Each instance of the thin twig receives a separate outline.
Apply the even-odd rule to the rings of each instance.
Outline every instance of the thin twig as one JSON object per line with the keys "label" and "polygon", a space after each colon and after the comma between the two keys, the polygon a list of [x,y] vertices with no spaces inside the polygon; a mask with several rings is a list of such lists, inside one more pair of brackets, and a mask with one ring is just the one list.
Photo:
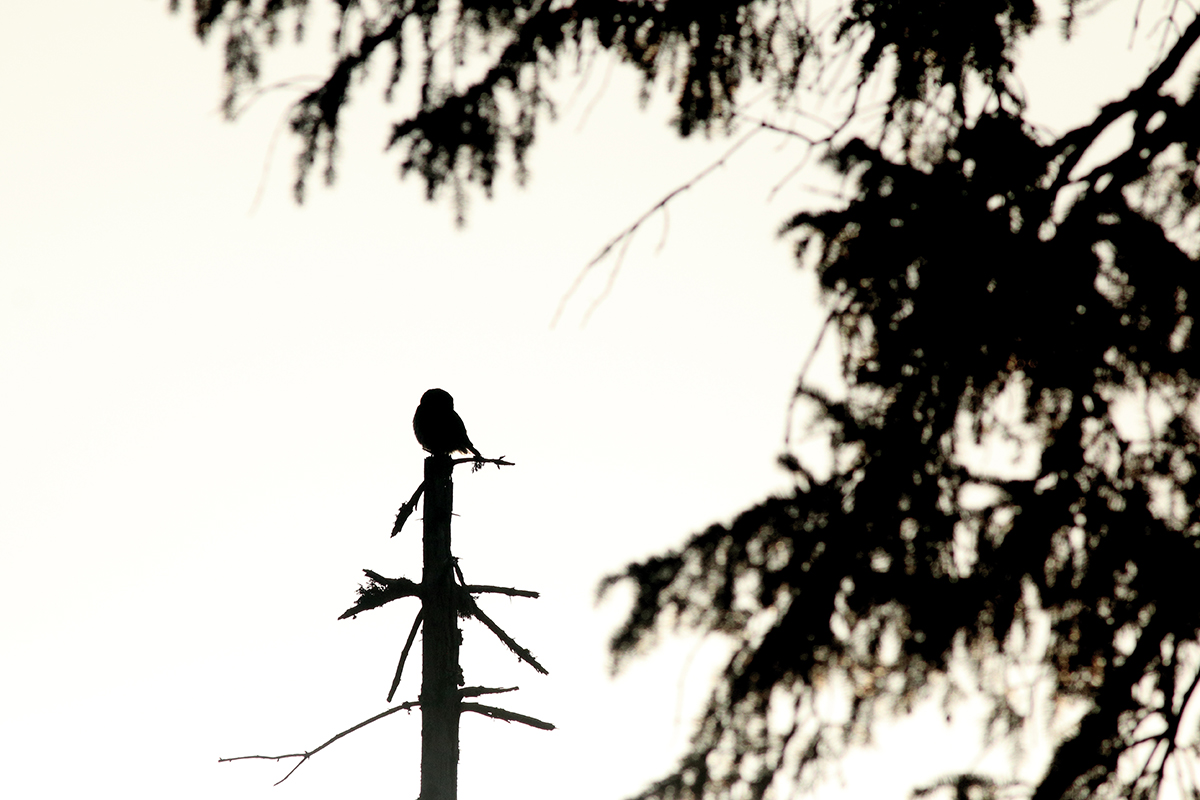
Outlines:
{"label": "thin twig", "polygon": [[655,256],[660,255],[666,244],[668,239],[670,226],[669,206],[663,208],[663,212],[662,216],[663,222],[663,227],[660,239],[655,249]]}
{"label": "thin twig", "polygon": [[280,116],[277,121],[268,144],[255,194],[248,210],[248,215],[252,216],[256,213],[265,193],[271,166],[277,144],[284,127],[284,123],[289,121],[297,104],[293,103],[286,113]]}
{"label": "thin twig", "polygon": [[578,132],[582,130],[596,105],[597,105],[608,86],[610,78],[614,68],[615,60],[609,58],[608,65],[602,78],[601,85],[584,110],[576,130]]}
{"label": "thin twig", "polygon": [[[602,290],[588,307],[579,325],[584,328],[594,312],[611,293],[633,239],[633,230],[623,240],[614,265]],[[664,214],[667,206],[663,206]]]}
{"label": "thin twig", "polygon": [[410,651],[423,618],[423,608],[417,612],[417,613],[402,651],[389,692],[386,699],[389,704],[392,700],[401,678],[402,671]]}
{"label": "thin twig", "polygon": [[[228,118],[231,122],[236,121],[245,113],[260,99],[267,94],[283,89],[291,88],[299,84],[307,84],[320,87],[325,81],[325,77],[314,75],[296,77],[279,81],[267,86],[256,88],[238,109],[231,111]],[[309,91],[305,87],[306,94]],[[294,102],[292,108],[296,107]]]}
{"label": "thin twig", "polygon": [[476,469],[480,468],[483,464],[490,463],[500,466],[511,466],[516,465],[512,462],[506,461],[504,456],[492,459],[479,457],[469,457],[454,459],[451,465],[457,465],[465,463],[473,463]]}
{"label": "thin twig", "polygon": [[460,711],[471,711],[495,719],[511,722],[518,722],[544,730],[555,730],[555,726],[550,723],[525,715],[499,708],[475,703],[460,703]]}
{"label": "thin twig", "polygon": [[798,138],[808,144],[813,146],[824,143],[828,140],[825,139],[815,139],[798,131],[771,123],[761,118],[753,116],[740,112],[735,112],[735,116],[740,117],[762,128]]}
{"label": "thin twig", "polygon": [[836,311],[830,311],[826,318],[814,343],[801,369],[796,382],[797,389],[789,403],[785,417],[787,421],[787,428],[785,432],[784,443],[785,448],[790,444],[791,432],[794,411],[796,403],[800,396],[800,390],[803,386],[807,372],[811,365],[835,316]]}
{"label": "thin twig", "polygon": [[345,736],[382,718],[403,710],[408,710],[420,706],[419,701],[408,701],[400,705],[385,711],[351,727],[337,734],[313,750],[302,753],[287,754],[275,756],[253,755],[222,758],[218,758],[218,763],[252,759],[273,760],[277,761],[288,758],[301,758],[300,762],[293,767],[280,781],[276,782],[276,786],[282,783],[304,763],[310,758],[336,741]]}
{"label": "thin twig", "polygon": [[714,171],[725,164],[732,155],[754,136],[761,131],[762,127],[757,127],[743,136],[719,158],[687,181],[671,191],[646,211],[636,220],[613,238],[584,266],[560,302],[559,306],[551,322],[551,327],[555,327],[565,310],[565,307],[591,269],[606,258],[618,244],[625,243],[624,247],[628,247],[628,239],[652,216],[680,194],[690,189]]}

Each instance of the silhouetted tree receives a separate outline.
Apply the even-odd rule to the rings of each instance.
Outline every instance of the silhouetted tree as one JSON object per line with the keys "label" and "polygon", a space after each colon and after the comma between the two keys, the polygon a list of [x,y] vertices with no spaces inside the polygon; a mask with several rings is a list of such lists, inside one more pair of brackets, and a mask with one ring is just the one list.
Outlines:
{"label": "silhouetted tree", "polygon": [[[788,220],[802,263],[815,265],[841,352],[845,394],[823,392],[800,377],[794,410],[830,437],[834,468],[825,473],[787,453],[798,488],[691,538],[681,549],[631,566],[608,582],[631,580],[638,592],[632,613],[612,644],[618,664],[672,626],[728,634],[738,643],[680,764],[642,798],[765,797],[808,785],[885,713],[900,713],[966,668],[990,699],[997,736],[1065,714],[1049,768],[1028,790],[1038,800],[1108,796],[1152,797],[1170,780],[1197,797],[1195,777],[1200,607],[1192,583],[1200,573],[1196,380],[1190,336],[1197,285],[1200,110],[1192,67],[1200,22],[1177,1],[1152,9],[1128,0],[1130,19],[1164,31],[1159,63],[1134,90],[1102,107],[1091,122],[1056,138],[1033,131],[1012,74],[1014,46],[1040,21],[1034,0],[852,0],[810,17],[805,6],[784,0],[610,0],[417,2],[338,0],[337,60],[324,84],[298,101],[291,123],[302,142],[297,191],[322,150],[331,171],[339,120],[353,78],[386,51],[395,83],[416,51],[421,85],[411,115],[395,125],[391,142],[408,148],[401,171],[419,173],[430,197],[473,181],[488,191],[507,148],[519,176],[548,100],[542,81],[558,65],[608,52],[674,94],[680,136],[756,125],[740,103],[747,85],[764,84],[784,111],[847,64],[852,102],[828,135],[813,141],[851,186],[847,202]],[[230,108],[258,76],[258,60],[287,10],[305,8],[305,0],[196,0],[197,33],[225,35]],[[1035,472],[1013,479],[967,456],[972,443],[1008,436],[1034,456]],[[1047,715],[1006,691],[1006,666],[1028,663]],[[1092,167],[1080,160],[1102,133],[1123,125],[1131,140]],[[1000,791],[990,776],[962,774],[940,782],[962,796]],[[871,117],[856,102],[872,77],[888,85],[883,111]],[[1062,29],[1069,39],[1078,13],[1103,3],[1070,0]],[[1006,415],[1000,397],[1017,399],[1021,412]],[[844,704],[831,715],[816,700]]]}

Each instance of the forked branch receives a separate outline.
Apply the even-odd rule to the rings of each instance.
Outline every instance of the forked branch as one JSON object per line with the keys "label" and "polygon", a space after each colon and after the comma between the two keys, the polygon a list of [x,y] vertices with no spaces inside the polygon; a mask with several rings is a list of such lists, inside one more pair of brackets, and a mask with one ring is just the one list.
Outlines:
{"label": "forked branch", "polygon": [[473,463],[472,472],[478,471],[485,464],[495,464],[498,468],[502,466],[512,466],[516,463],[507,461],[504,456],[497,458],[469,457],[454,459],[452,463],[454,465],[469,463]]}
{"label": "forked branch", "polygon": [[633,222],[609,241],[582,269],[561,300],[551,322],[552,329],[562,316],[568,303],[591,270],[608,256],[618,245],[622,245],[617,261],[609,275],[608,283],[584,314],[584,324],[595,309],[610,293],[623,260],[623,254],[634,234],[657,212],[663,209],[678,195],[692,188],[710,174],[727,163],[730,157],[757,133],[764,129],[760,127],[752,130],[744,135],[718,159],[684,183],[669,192]]}
{"label": "forked branch", "polygon": [[420,706],[419,701],[408,701],[400,705],[383,712],[359,723],[337,734],[316,748],[307,752],[273,756],[253,755],[223,758],[218,758],[218,763],[252,759],[273,760],[277,761],[290,758],[299,758],[300,760],[280,781],[276,782],[276,786],[288,779],[298,768],[310,758],[339,739],[378,720],[402,710],[409,710]]}

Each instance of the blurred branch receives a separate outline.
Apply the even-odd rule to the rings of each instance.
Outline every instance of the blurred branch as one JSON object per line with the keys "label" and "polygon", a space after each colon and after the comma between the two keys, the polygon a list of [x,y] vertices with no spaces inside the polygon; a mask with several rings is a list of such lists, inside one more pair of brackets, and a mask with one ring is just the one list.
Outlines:
{"label": "blurred branch", "polygon": [[1200,38],[1200,15],[1189,24],[1166,56],[1151,72],[1144,82],[1121,99],[1105,104],[1091,123],[1072,130],[1062,136],[1053,145],[1053,150],[1062,155],[1062,163],[1050,189],[1056,190],[1066,183],[1069,175],[1089,148],[1110,125],[1130,111],[1139,111],[1147,100],[1157,106],[1163,103],[1162,86],[1175,73],[1184,57]]}
{"label": "blurred branch", "polygon": [[622,262],[624,253],[632,237],[643,224],[678,195],[690,189],[721,166],[752,137],[761,131],[764,127],[757,127],[743,136],[719,158],[687,181],[672,190],[646,211],[636,220],[613,238],[585,265],[560,302],[559,306],[551,322],[551,327],[555,326],[564,312],[566,304],[573,296],[590,270],[606,258],[618,244],[622,245],[616,265],[611,273],[605,288],[585,313],[584,322],[610,292]]}

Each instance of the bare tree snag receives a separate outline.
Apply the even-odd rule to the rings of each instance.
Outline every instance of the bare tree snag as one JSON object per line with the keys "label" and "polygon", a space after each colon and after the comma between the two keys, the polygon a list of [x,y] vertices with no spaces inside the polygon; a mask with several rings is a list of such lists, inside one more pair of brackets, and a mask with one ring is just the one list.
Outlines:
{"label": "bare tree snag", "polygon": [[456,800],[459,735],[459,687],[462,683],[459,662],[460,633],[457,622],[457,590],[451,546],[451,512],[453,504],[452,459],[443,455],[432,455],[425,459],[425,501],[423,539],[422,616],[422,684],[420,696],[422,711],[421,800]]}
{"label": "bare tree snag", "polygon": [[276,756],[252,755],[218,759],[222,762],[249,759],[301,759],[283,780],[314,755],[347,734],[398,711],[420,708],[422,720],[421,787],[419,800],[456,800],[460,715],[467,711],[507,722],[518,722],[544,730],[554,730],[554,725],[536,718],[465,699],[514,691],[518,688],[465,687],[459,660],[461,636],[458,617],[475,617],[521,659],[543,674],[547,672],[528,650],[517,643],[480,609],[473,595],[490,594],[537,598],[538,592],[508,587],[466,583],[451,550],[451,521],[453,502],[452,468],[469,461],[477,471],[483,464],[513,465],[503,459],[454,459],[444,453],[427,456],[423,483],[399,511],[391,536],[399,532],[423,495],[425,500],[423,523],[423,572],[420,584],[406,578],[388,578],[369,569],[362,570],[369,581],[358,589],[358,601],[339,616],[342,620],[406,597],[418,597],[422,605],[411,625],[386,699],[391,703],[418,631],[422,631],[422,684],[418,700],[404,702],[339,733],[313,750]]}

